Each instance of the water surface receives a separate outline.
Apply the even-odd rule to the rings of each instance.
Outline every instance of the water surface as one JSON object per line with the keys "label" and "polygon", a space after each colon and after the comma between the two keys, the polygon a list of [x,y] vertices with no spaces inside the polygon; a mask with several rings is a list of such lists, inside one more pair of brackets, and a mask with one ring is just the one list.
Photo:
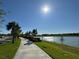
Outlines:
{"label": "water surface", "polygon": [[[79,37],[71,37],[73,36],[69,37],[70,36],[66,37],[63,37],[63,44],[76,47],[79,47]],[[61,43],[61,37],[55,37],[51,36],[45,37],[45,36],[40,38],[43,40],[50,41],[52,42]]]}

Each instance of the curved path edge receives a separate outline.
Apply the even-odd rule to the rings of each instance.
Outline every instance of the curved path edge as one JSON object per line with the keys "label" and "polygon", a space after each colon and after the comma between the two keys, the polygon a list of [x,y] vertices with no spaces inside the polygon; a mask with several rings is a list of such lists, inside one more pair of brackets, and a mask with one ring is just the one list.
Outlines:
{"label": "curved path edge", "polygon": [[21,39],[21,43],[20,46],[17,51],[13,59],[52,59],[50,56],[37,46],[35,44],[31,44],[31,42],[29,42],[27,38],[25,41],[25,38],[19,38]]}

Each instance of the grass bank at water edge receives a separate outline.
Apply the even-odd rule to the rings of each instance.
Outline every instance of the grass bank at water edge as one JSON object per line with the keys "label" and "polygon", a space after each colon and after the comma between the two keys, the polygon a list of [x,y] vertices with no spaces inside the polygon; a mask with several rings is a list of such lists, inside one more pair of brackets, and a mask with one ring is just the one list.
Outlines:
{"label": "grass bank at water edge", "polygon": [[72,47],[68,46],[55,43],[43,41],[41,42],[36,42],[34,43],[46,52],[46,53],[54,59],[79,59],[79,48]]}

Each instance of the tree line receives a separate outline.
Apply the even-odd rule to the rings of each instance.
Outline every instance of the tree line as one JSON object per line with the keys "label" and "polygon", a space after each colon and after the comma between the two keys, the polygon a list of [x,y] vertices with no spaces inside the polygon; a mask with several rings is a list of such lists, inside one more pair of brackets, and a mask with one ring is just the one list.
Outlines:
{"label": "tree line", "polygon": [[44,36],[79,36],[79,33],[64,33],[62,34],[41,34]]}
{"label": "tree line", "polygon": [[33,37],[37,35],[38,33],[37,29],[33,29],[32,31],[27,31],[24,35],[22,32],[21,36],[24,37]]}

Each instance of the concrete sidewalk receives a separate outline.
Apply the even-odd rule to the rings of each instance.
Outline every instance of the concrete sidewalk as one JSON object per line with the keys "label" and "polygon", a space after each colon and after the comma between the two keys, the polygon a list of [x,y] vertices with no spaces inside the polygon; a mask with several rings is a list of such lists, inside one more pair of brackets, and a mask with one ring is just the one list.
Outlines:
{"label": "concrete sidewalk", "polygon": [[30,41],[23,39],[25,38],[21,38],[21,43],[19,48],[14,58],[15,59],[53,59],[50,57],[42,50],[37,46],[35,44],[31,44],[31,43],[32,42],[28,43]]}

